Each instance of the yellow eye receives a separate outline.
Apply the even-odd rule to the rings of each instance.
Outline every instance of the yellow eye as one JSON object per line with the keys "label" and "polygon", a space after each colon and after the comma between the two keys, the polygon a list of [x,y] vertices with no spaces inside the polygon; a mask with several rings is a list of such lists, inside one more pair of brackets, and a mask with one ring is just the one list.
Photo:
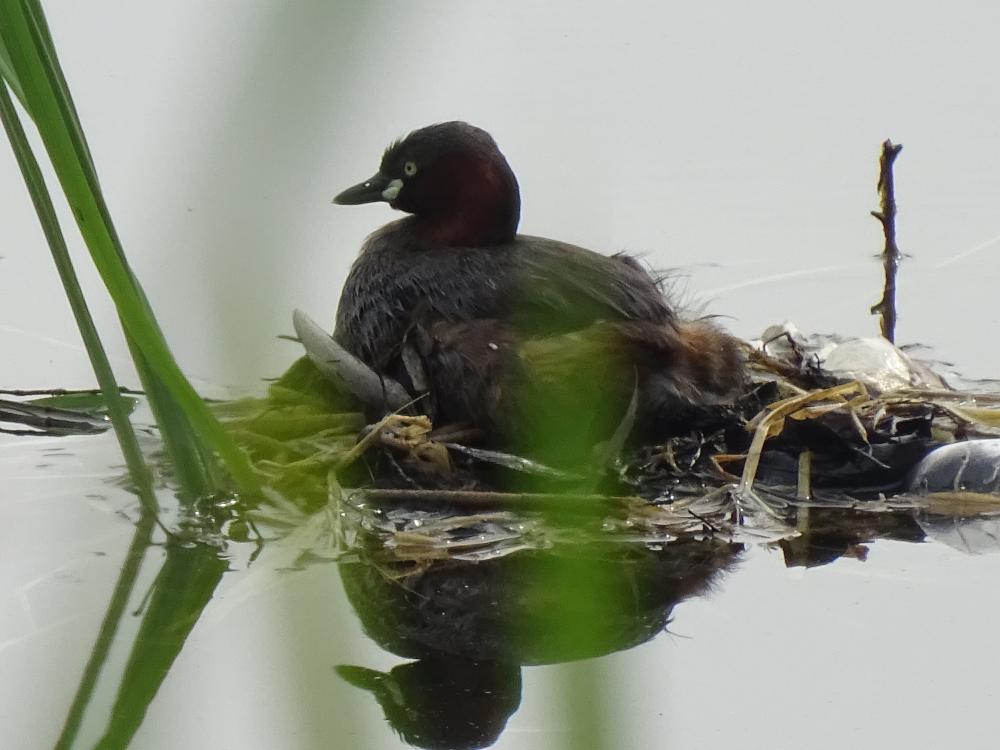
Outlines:
{"label": "yellow eye", "polygon": [[416,164],[412,161],[407,161],[404,165],[404,172],[406,176],[412,176],[416,174],[417,170]]}

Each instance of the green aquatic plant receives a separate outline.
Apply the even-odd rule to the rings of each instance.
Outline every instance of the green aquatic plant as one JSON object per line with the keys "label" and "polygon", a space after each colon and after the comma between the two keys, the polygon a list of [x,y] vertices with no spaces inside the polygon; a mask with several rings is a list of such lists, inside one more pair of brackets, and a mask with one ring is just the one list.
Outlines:
{"label": "green aquatic plant", "polygon": [[[130,408],[121,395],[114,374],[79,284],[53,205],[38,164],[31,150],[4,81],[0,83],[0,115],[22,172],[41,224],[91,362],[126,461],[134,487],[147,511],[155,514],[158,509],[150,475],[129,420]],[[9,84],[11,80],[4,71],[5,82]]]}
{"label": "green aquatic plant", "polygon": [[[22,123],[21,110],[34,125],[84,241],[114,303],[139,377],[157,422],[178,486],[178,496],[186,506],[234,487],[245,493],[256,493],[258,481],[244,453],[187,380],[172,355],[141,286],[131,270],[111,218],[83,130],[38,0],[0,0],[0,115],[68,299],[101,390],[101,401],[114,427],[129,473],[132,488],[141,500],[142,514],[93,650],[57,742],[59,748],[74,746],[134,589],[160,513],[151,472],[128,417],[135,403],[123,396],[84,297],[42,170]],[[98,747],[126,747],[228,565],[214,545],[185,542],[170,537],[166,561],[154,583],[106,731]],[[29,406],[45,416],[53,407],[35,403]]]}
{"label": "green aquatic plant", "polygon": [[0,112],[27,184],[100,382],[111,409],[133,479],[140,488],[147,482],[122,409],[117,405],[118,391],[73,272],[54,210],[36,161],[7,91],[15,93],[36,127],[84,241],[114,303],[134,361],[184,493],[195,498],[224,488],[225,482],[216,461],[217,456],[238,488],[246,492],[255,490],[258,483],[245,456],[205,404],[176,363],[139,282],[131,270],[111,218],[83,130],[38,0],[1,0],[0,5],[0,76],[3,80]]}

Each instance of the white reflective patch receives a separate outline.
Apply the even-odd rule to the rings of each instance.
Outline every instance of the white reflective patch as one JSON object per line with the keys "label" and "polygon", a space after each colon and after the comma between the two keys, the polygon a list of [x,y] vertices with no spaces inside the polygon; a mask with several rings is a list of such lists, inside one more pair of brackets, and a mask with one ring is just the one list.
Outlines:
{"label": "white reflective patch", "polygon": [[398,195],[403,185],[402,180],[397,178],[392,180],[382,192],[381,194],[384,199],[388,201],[394,200]]}

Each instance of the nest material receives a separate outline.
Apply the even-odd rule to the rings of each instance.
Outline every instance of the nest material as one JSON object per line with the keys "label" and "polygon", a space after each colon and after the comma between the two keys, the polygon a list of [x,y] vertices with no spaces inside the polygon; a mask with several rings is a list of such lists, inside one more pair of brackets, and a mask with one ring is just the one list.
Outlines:
{"label": "nest material", "polygon": [[[267,398],[221,404],[218,409],[251,457],[262,479],[292,503],[283,507],[307,514],[322,508],[338,521],[340,553],[359,544],[382,551],[376,556],[386,565],[406,571],[442,560],[480,560],[529,548],[543,549],[571,538],[592,540],[603,535],[648,544],[711,536],[736,542],[789,540],[803,532],[803,508],[816,507],[866,513],[967,512],[992,512],[997,503],[948,503],[940,497],[916,498],[903,492],[911,465],[937,444],[1000,435],[1000,395],[957,391],[941,387],[908,387],[879,393],[857,380],[839,382],[811,355],[809,347],[794,344],[775,351],[752,350],[748,367],[754,387],[743,408],[746,418],[710,434],[691,433],[654,444],[624,446],[620,437],[596,448],[594,465],[568,470],[473,444],[476,432],[450,426],[436,429],[426,416],[391,414],[364,429],[361,413],[330,410],[338,399],[312,383],[299,389],[284,381],[272,387]],[[261,513],[277,525],[282,515],[273,509]]]}

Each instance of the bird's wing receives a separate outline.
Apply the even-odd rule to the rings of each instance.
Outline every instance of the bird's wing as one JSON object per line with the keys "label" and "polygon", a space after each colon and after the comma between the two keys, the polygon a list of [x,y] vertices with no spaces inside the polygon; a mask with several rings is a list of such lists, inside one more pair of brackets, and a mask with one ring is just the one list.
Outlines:
{"label": "bird's wing", "polygon": [[600,321],[622,321],[637,320],[667,324],[673,323],[673,313],[654,279],[634,260],[626,256],[607,256],[564,243],[539,237],[519,236],[511,246],[517,256],[515,266],[519,271],[512,275],[513,287],[510,291],[511,314],[528,328],[546,332],[572,331]]}

